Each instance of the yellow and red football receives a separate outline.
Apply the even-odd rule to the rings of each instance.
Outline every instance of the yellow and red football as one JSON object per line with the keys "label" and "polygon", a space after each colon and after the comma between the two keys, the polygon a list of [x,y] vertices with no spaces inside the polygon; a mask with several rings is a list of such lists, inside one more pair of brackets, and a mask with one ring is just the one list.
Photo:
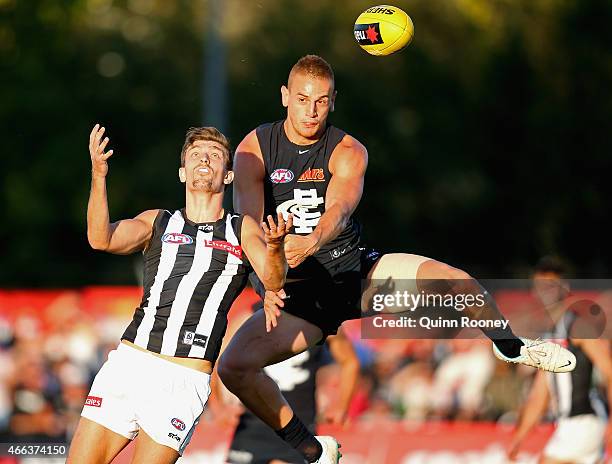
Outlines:
{"label": "yellow and red football", "polygon": [[410,17],[402,9],[389,5],[380,5],[369,8],[359,15],[355,23],[354,30],[355,38],[362,49],[373,55],[389,55],[402,49],[410,43],[414,34],[414,26]]}

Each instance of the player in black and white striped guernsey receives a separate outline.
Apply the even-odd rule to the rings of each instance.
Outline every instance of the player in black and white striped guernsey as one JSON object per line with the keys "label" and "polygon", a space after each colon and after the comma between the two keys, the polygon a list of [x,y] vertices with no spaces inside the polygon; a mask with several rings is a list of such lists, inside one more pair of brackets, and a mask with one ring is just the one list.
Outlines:
{"label": "player in black and white striped guernsey", "polygon": [[210,378],[227,326],[227,312],[246,284],[248,270],[251,266],[267,288],[278,290],[283,286],[288,266],[284,254],[283,238],[292,225],[291,217],[286,223],[279,213],[277,225],[272,215],[261,226],[253,219],[222,209],[224,190],[233,180],[231,149],[226,138],[215,128],[190,128],[181,152],[180,181],[186,185],[186,207],[172,212],[165,210],[148,210],[131,219],[110,223],[106,192],[107,161],[113,150],[105,152],[109,137],[102,139],[105,129],[96,124],[90,135],[89,147],[92,164],[92,180],[87,216],[89,242],[93,248],[117,254],[128,254],[142,250],[145,262],[143,298],[117,349],[112,351],[94,380],[70,449],[68,463],[109,463],[133,439],[137,437],[133,463],[175,463],[189,442],[210,394]]}
{"label": "player in black and white striped guernsey", "polygon": [[246,285],[247,272],[239,239],[241,231],[242,216],[228,212],[219,221],[196,224],[188,219],[183,209],[171,212],[165,210],[159,212],[154,222],[151,245],[144,251],[144,292],[142,302],[135,312],[133,319],[122,338],[148,350],[165,355],[205,359],[212,362],[217,358],[227,321],[226,315],[233,301]]}
{"label": "player in black and white striped guernsey", "polygon": [[[571,372],[553,374],[540,371],[536,374],[528,400],[524,406],[515,432],[508,449],[509,458],[513,461],[517,457],[521,444],[546,411],[549,403],[552,403],[557,426],[542,453],[539,464],[603,464],[605,445],[612,436],[612,422],[608,421],[607,427],[605,406],[592,381],[594,368],[597,368],[607,388],[608,403],[612,405],[612,363],[609,339],[599,339],[605,327],[605,321],[590,309],[597,306],[584,300],[572,300],[569,284],[564,278],[564,265],[555,257],[545,257],[537,264],[533,278],[534,293],[546,308],[554,324],[551,337],[572,352],[577,360],[576,368]],[[587,308],[583,315],[581,308]]]}

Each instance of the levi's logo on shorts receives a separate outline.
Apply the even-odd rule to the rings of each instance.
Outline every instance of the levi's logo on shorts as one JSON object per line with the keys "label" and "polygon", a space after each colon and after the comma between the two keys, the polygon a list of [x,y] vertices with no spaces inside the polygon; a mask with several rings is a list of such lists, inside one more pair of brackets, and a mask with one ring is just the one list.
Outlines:
{"label": "levi's logo on shorts", "polygon": [[101,407],[102,403],[102,397],[88,396],[85,402],[85,406]]}

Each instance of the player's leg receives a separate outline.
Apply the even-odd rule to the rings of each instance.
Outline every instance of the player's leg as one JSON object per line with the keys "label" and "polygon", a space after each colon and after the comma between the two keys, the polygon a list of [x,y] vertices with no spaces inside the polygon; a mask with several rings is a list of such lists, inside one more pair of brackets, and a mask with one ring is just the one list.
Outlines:
{"label": "player's leg", "polygon": [[81,417],[71,443],[67,460],[67,464],[103,464],[110,463],[129,443],[131,439],[112,431],[103,426],[84,417]]}
{"label": "player's leg", "polygon": [[[362,308],[368,311],[371,307],[370,300],[376,292],[391,293],[397,290],[429,295],[456,296],[461,295],[464,302],[467,295],[472,295],[474,304],[465,306],[463,313],[471,319],[491,321],[506,321],[492,297],[477,281],[464,271],[435,260],[416,255],[398,253],[384,255],[374,265],[368,274],[362,300]],[[483,333],[494,342],[494,350],[497,357],[508,362],[517,362],[555,372],[571,371],[575,366],[575,356],[557,344],[543,341],[535,341],[516,337],[509,325],[504,326],[499,323],[498,327],[482,328]],[[385,308],[391,312],[403,311],[407,308],[400,306]]]}
{"label": "player's leg", "polygon": [[135,440],[135,449],[131,464],[172,464],[176,462],[180,456],[177,450],[165,445],[160,444],[153,440],[142,428]]}
{"label": "player's leg", "polygon": [[[505,320],[491,297],[481,285],[466,272],[435,260],[416,255],[396,253],[383,255],[375,264],[368,275],[367,287],[375,287],[365,291],[365,295],[391,282],[391,289],[382,289],[383,292],[393,293],[398,290],[413,293],[429,295],[471,295],[484,297],[484,305],[467,307],[462,312],[472,319],[497,320]],[[514,335],[508,325],[507,329],[483,330],[487,335],[496,342],[501,344],[500,348],[506,355],[511,357],[518,356],[523,343]],[[399,312],[407,310],[403,305],[384,308],[390,312]]]}
{"label": "player's leg", "polygon": [[67,462],[77,464],[83,463],[94,464],[111,462],[114,457],[136,436],[138,429],[132,405],[129,400],[131,388],[131,381],[128,374],[135,369],[126,355],[120,345],[116,350],[110,352],[107,360],[103,365],[95,378],[82,410],[81,417],[71,444]]}
{"label": "player's leg", "polygon": [[319,341],[323,335],[321,329],[306,321],[283,311],[278,320],[278,324],[270,333],[266,332],[265,317],[263,310],[259,310],[241,326],[232,339],[219,361],[218,372],[221,379],[228,389],[238,397],[249,409],[269,426],[273,428],[280,437],[303,454],[309,462],[314,462],[321,454],[321,446],[305,426],[295,415],[274,381],[262,370],[265,366],[280,362],[302,352]]}
{"label": "player's leg", "polygon": [[281,428],[289,422],[293,413],[276,384],[262,369],[266,366],[280,362],[304,351],[318,342],[322,336],[321,330],[312,324],[283,311],[278,320],[278,325],[270,333],[266,332],[264,311],[260,310],[242,325],[232,339],[219,361],[218,371],[221,379],[227,388],[238,397],[254,413],[268,425],[276,430]]}

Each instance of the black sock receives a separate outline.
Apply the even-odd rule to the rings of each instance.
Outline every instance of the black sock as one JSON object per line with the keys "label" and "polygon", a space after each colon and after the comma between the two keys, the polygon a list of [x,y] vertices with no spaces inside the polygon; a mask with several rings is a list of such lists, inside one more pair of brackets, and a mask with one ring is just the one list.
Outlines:
{"label": "black sock", "polygon": [[505,329],[482,330],[485,335],[492,340],[501,353],[510,358],[514,358],[520,355],[520,350],[524,343],[519,338],[515,336],[510,327],[509,326]]}
{"label": "black sock", "polygon": [[514,339],[506,339],[492,340],[501,353],[510,358],[514,358],[519,356],[521,347],[525,345],[520,339],[515,337]]}
{"label": "black sock", "polygon": [[287,425],[281,429],[275,431],[278,436],[302,454],[309,463],[313,463],[321,456],[323,451],[320,443],[315,437],[298,418],[294,415]]}

